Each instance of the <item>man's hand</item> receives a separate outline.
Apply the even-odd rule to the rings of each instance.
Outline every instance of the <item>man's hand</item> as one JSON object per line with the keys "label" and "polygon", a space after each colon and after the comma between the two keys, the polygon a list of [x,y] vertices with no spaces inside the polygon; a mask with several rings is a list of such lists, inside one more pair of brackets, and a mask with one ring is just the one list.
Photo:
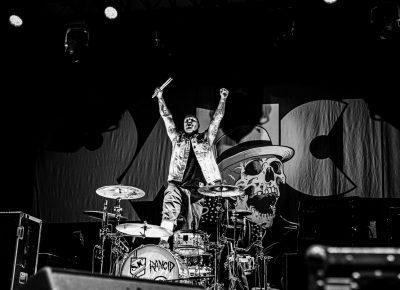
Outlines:
{"label": "man's hand", "polygon": [[163,90],[159,89],[161,88],[156,88],[154,92],[153,97],[154,95],[158,98],[161,98],[163,94]]}
{"label": "man's hand", "polygon": [[229,93],[229,91],[227,89],[223,88],[220,89],[220,94],[221,98],[227,98]]}

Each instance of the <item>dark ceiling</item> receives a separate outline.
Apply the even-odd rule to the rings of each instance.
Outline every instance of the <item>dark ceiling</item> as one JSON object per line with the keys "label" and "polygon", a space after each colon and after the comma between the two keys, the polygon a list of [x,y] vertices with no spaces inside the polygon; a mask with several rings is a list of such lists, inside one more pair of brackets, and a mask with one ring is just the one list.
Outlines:
{"label": "dark ceiling", "polygon": [[[337,85],[347,84],[365,88],[365,98],[379,103],[383,96],[390,98],[397,95],[400,42],[398,17],[397,2],[380,0],[340,0],[330,5],[321,0],[271,1],[198,1],[132,0],[116,1],[121,16],[114,20],[105,19],[103,12],[105,1],[91,0],[49,0],[35,1],[10,1],[4,11],[9,13],[19,7],[25,21],[22,27],[17,28],[3,21],[6,26],[5,43],[5,82],[9,87],[8,95],[20,95],[22,99],[39,107],[38,112],[43,112],[41,103],[53,107],[86,99],[88,103],[108,98],[130,100],[133,93],[149,95],[154,88],[171,76],[186,83],[202,81],[227,86],[243,83],[249,85],[282,82],[327,82]],[[66,31],[72,25],[85,28],[88,33],[87,47],[77,64],[72,62],[65,52]],[[384,39],[380,36],[385,24],[390,25]]]}

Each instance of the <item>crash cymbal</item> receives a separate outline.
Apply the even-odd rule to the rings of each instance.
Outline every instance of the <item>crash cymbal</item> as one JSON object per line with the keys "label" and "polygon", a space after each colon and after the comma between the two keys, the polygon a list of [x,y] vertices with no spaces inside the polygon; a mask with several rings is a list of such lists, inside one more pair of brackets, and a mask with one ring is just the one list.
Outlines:
{"label": "crash cymbal", "polygon": [[126,200],[133,199],[137,199],[143,197],[145,194],[143,190],[131,186],[117,185],[112,185],[110,186],[105,186],[97,189],[96,192],[97,194],[106,198],[117,199]]}
{"label": "crash cymbal", "polygon": [[[84,214],[88,216],[93,218],[102,220],[103,218],[103,213],[105,212],[99,211],[94,211],[86,210],[88,211],[83,211],[83,215]],[[111,213],[107,213],[109,222],[110,221],[117,221],[116,214]],[[122,216],[120,216],[119,220],[122,221],[126,221],[127,219],[126,217]]]}
{"label": "crash cymbal", "polygon": [[163,227],[155,225],[144,223],[125,223],[117,226],[116,227],[117,231],[132,236],[138,236],[142,237],[155,238],[168,237],[172,235],[172,232]]}
{"label": "crash cymbal", "polygon": [[199,187],[198,192],[206,196],[217,197],[233,197],[238,196],[244,194],[243,190],[236,186],[230,185],[212,185],[208,186]]}

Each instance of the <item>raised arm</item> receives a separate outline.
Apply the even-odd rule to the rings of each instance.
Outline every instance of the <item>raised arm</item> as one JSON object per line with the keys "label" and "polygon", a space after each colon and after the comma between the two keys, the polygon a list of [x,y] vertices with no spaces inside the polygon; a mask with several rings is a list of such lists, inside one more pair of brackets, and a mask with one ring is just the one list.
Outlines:
{"label": "raised arm", "polygon": [[221,87],[220,92],[220,100],[217,108],[210,123],[210,125],[208,131],[208,137],[211,145],[213,143],[215,139],[218,132],[219,127],[225,112],[225,105],[229,92],[227,89]]}
{"label": "raised arm", "polygon": [[171,112],[168,109],[162,95],[163,95],[163,91],[157,88],[155,92],[156,92],[157,95],[160,115],[162,118],[164,122],[168,136],[172,142],[175,139],[177,135],[175,123],[174,123]]}

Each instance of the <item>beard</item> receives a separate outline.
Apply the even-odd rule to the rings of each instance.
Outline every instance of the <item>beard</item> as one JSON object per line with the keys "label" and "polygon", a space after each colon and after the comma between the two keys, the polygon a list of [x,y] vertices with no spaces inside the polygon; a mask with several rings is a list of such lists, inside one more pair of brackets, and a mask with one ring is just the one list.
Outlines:
{"label": "beard", "polygon": [[184,136],[189,137],[190,137],[198,133],[198,129],[195,130],[191,132],[188,132],[184,131]]}

